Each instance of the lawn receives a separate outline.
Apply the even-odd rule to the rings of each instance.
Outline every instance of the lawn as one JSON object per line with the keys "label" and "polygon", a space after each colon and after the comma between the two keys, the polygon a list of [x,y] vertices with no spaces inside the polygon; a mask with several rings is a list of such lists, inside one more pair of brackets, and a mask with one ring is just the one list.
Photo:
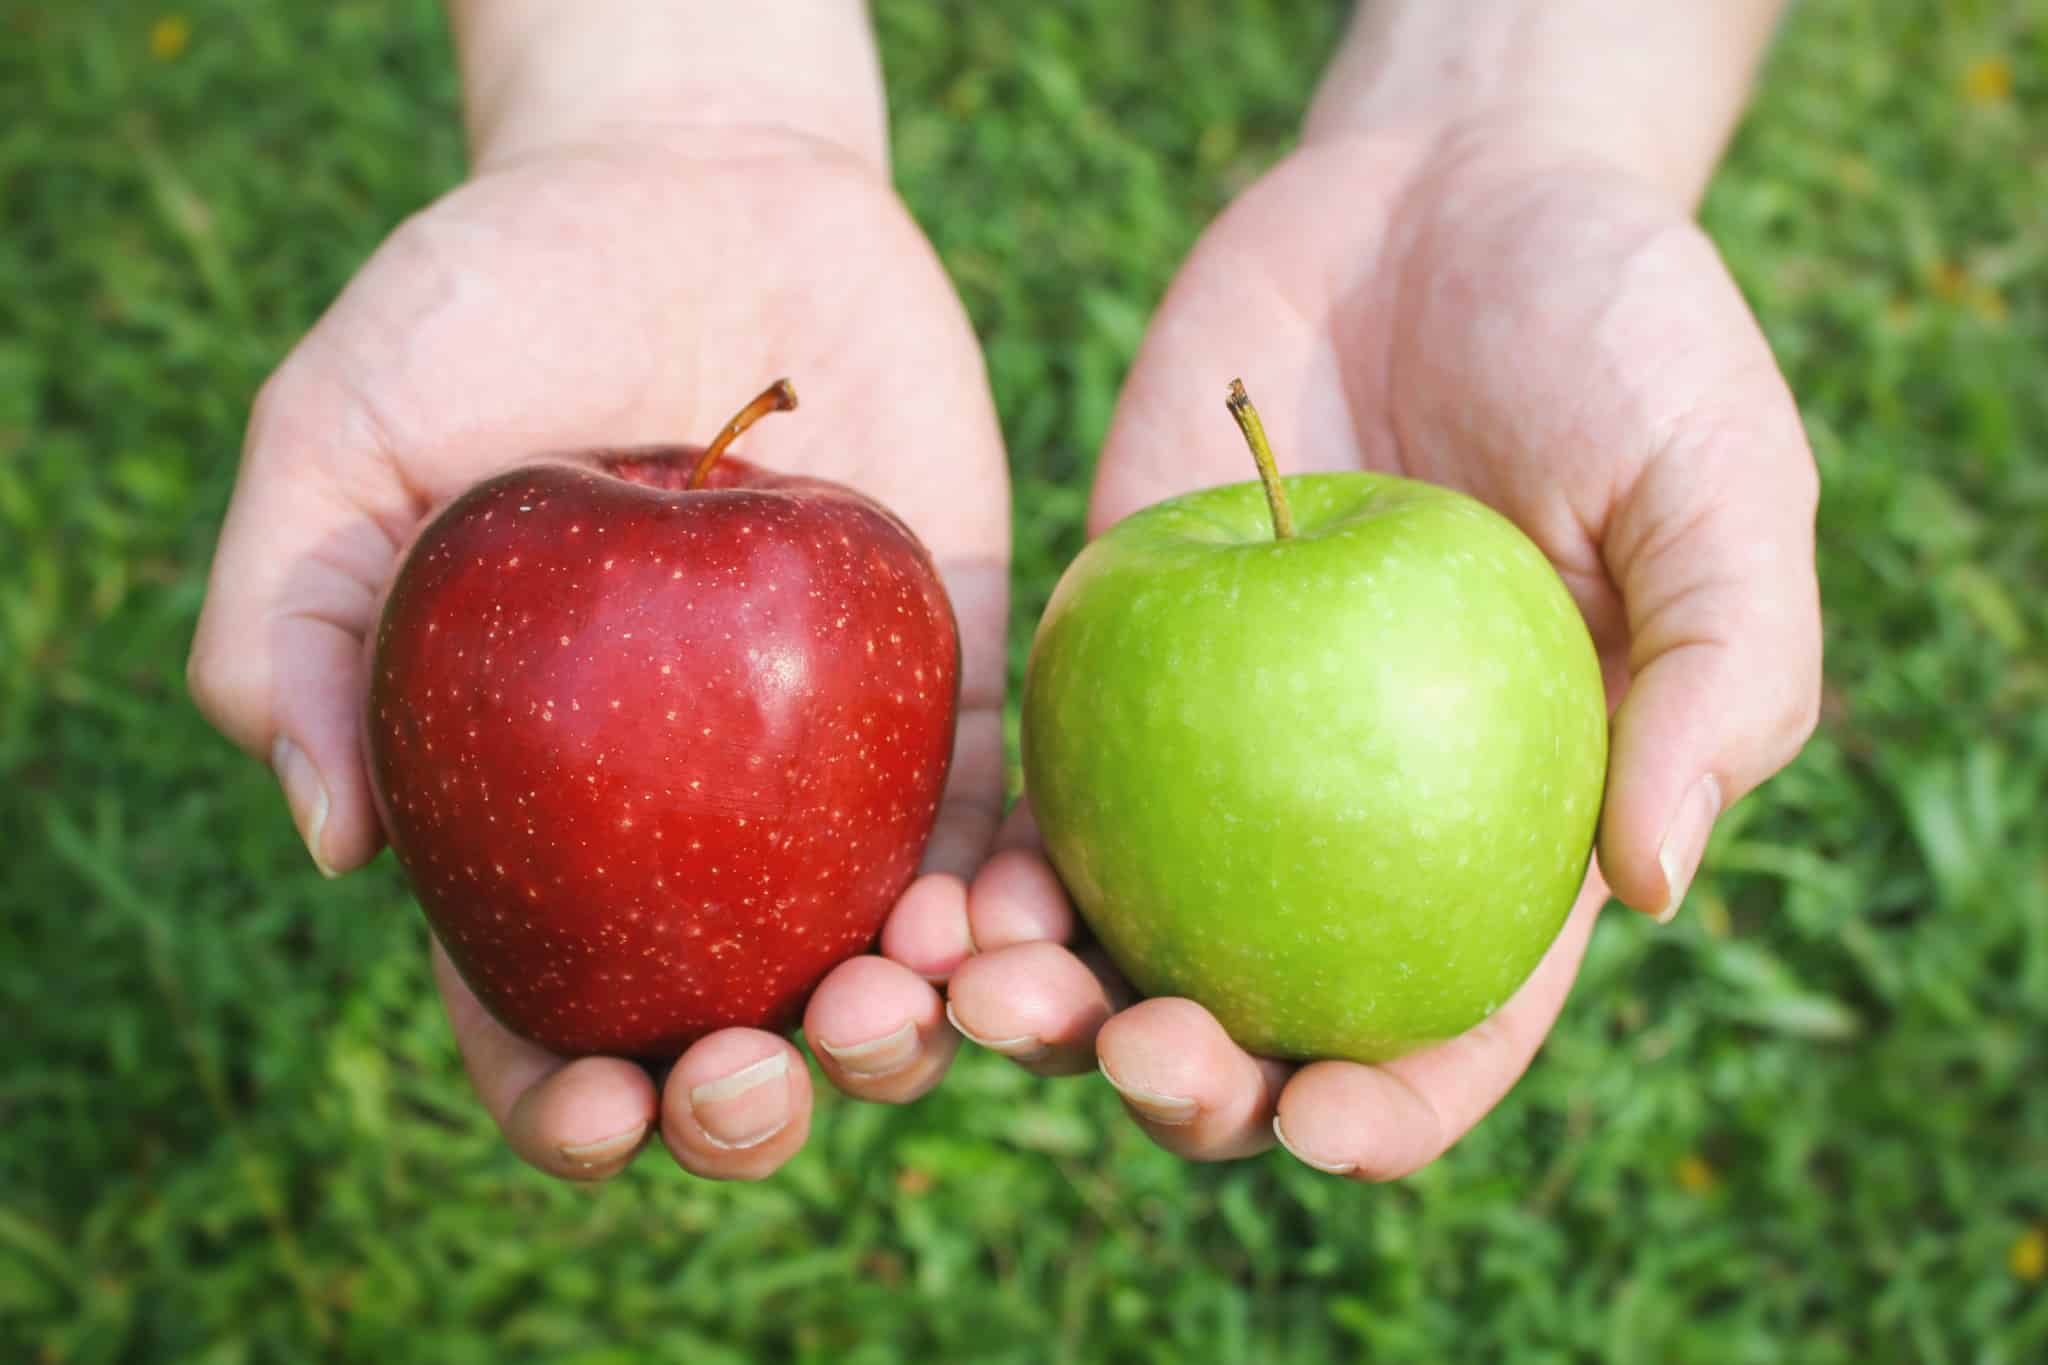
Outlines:
{"label": "lawn", "polygon": [[[902,1361],[2037,1361],[2048,1359],[2048,359],[2048,18],[2033,0],[1807,0],[1705,210],[1795,386],[1824,473],[1821,549],[1831,679],[1821,732],[1796,764],[1724,822],[1688,912],[1668,930],[1609,915],[1564,1018],[1525,1084],[1452,1156],[1398,1186],[1353,1187],[1278,1157],[1196,1168],[1150,1149],[1097,1078],[1042,1083],[986,1055],[967,1056],[936,1095],[902,1111],[828,1102],[809,1151],[763,1186],[712,1186],[653,1159],[600,1191],[553,1185],[511,1159],[467,1091],[426,973],[423,927],[389,861],[332,885],[309,867],[267,773],[210,733],[183,695],[182,664],[252,391],[385,231],[461,174],[448,45],[429,3],[198,1],[180,8],[0,2],[0,1038],[0,1361]],[[1278,0],[1091,0],[968,7],[881,0],[900,186],[938,245],[985,341],[1018,489],[1014,656],[1079,535],[1088,468],[1148,309],[1205,218],[1284,149],[1340,6]]]}

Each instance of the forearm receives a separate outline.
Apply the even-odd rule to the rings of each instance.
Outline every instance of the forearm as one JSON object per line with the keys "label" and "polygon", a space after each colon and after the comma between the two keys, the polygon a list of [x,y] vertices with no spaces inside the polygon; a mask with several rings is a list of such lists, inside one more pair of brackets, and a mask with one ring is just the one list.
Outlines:
{"label": "forearm", "polygon": [[461,69],[472,161],[483,165],[563,142],[587,141],[637,127],[782,129],[836,144],[885,171],[887,160],[886,116],[878,60],[863,0],[713,0],[697,3],[634,0],[446,0]]}
{"label": "forearm", "polygon": [[1316,96],[1306,134],[1312,139],[1371,128],[1430,129],[1478,120],[1538,124],[1569,143],[1665,185],[1689,205],[1697,201],[1745,104],[1751,80],[1787,0],[1370,0],[1362,5]]}

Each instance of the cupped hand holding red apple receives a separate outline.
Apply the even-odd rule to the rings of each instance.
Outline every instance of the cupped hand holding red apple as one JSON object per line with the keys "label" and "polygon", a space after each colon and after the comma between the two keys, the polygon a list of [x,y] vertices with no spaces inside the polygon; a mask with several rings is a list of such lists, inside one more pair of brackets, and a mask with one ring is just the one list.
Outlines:
{"label": "cupped hand holding red apple", "polygon": [[[1400,1176],[1432,1161],[1486,1113],[1522,1073],[1562,1007],[1598,910],[1609,894],[1660,918],[1677,910],[1718,812],[1793,756],[1814,722],[1820,636],[1812,549],[1816,478],[1793,403],[1738,292],[1676,196],[1509,121],[1416,135],[1340,134],[1316,138],[1245,193],[1199,242],[1155,318],[1127,381],[1100,463],[1089,523],[1096,535],[1164,498],[1248,477],[1245,447],[1220,412],[1218,383],[1241,371],[1255,389],[1287,471],[1382,470],[1469,492],[1515,521],[1552,562],[1586,618],[1616,706],[1596,868],[1535,973],[1481,1023],[1453,1039],[1384,1062],[1275,1060],[1240,1046],[1207,1008],[1173,995],[1131,1004],[1132,991],[1079,926],[1022,807],[971,889],[965,933],[975,956],[913,963],[948,980],[949,1012],[967,1035],[1043,1074],[1101,1069],[1152,1138],[1196,1160],[1248,1155],[1280,1140],[1316,1168],[1373,1180]],[[1152,944],[1124,927],[1122,947],[1214,967],[1207,906],[1178,902],[1150,907]],[[1267,785],[1359,792],[1357,752],[1300,738]],[[1471,756],[1363,798],[1366,820],[1429,819],[1430,777],[1441,792],[1471,788]],[[1322,726],[1356,699],[1342,672],[1308,678],[1282,663],[1273,678],[1321,691],[1282,699]],[[1258,822],[1252,811],[1239,829],[1218,821],[1173,834],[1179,858],[1199,863]],[[1174,608],[1190,636],[1231,630],[1222,591]],[[1527,871],[1513,841],[1468,851],[1493,884],[1511,884]],[[1451,871],[1412,865],[1389,875],[1425,914]],[[1246,895],[1231,945],[1259,948],[1268,900]],[[1405,573],[1410,586],[1387,610],[1414,612],[1422,641],[1438,604]],[[1188,735],[1190,771],[1236,744]],[[1271,842],[1271,876],[1289,876],[1291,844]],[[1308,1001],[1324,1016],[1358,1008],[1357,1000]],[[1121,705],[1122,679],[1104,678],[1105,705]],[[1260,511],[1250,490],[1223,518]],[[1274,610],[1244,577],[1245,601]]]}
{"label": "cupped hand holding red apple", "polygon": [[[757,467],[852,488],[910,527],[934,559],[959,625],[958,726],[937,811],[907,778],[900,810],[848,811],[836,854],[892,821],[932,822],[923,872],[901,895],[889,939],[908,943],[961,922],[966,885],[993,831],[1001,796],[1000,721],[1009,516],[1000,439],[973,334],[932,253],[871,160],[795,133],[654,127],[560,149],[529,148],[494,164],[394,233],[274,376],[258,401],[191,660],[193,694],[225,733],[274,764],[315,861],[332,874],[367,862],[382,841],[362,745],[366,636],[400,552],[429,514],[494,476],[548,455],[549,523],[531,551],[528,599],[541,615],[569,584],[547,581],[574,530],[566,481],[596,477],[586,450],[706,440],[748,394],[779,373],[802,378],[803,410],[748,431],[740,453]],[[436,969],[472,1080],[517,1153],[543,1170],[582,1180],[613,1174],[654,1134],[693,1172],[755,1178],[774,1170],[803,1144],[813,1099],[805,1059],[778,1028],[722,1028],[688,1046],[658,1089],[643,1066],[602,1052],[604,1038],[570,1031],[555,1037],[566,1050],[601,1049],[574,1062],[503,1027],[436,948]],[[938,1083],[957,1045],[932,984],[884,957],[863,955],[836,968],[811,995],[801,1023],[824,1072],[850,1095],[902,1102]],[[635,838],[683,831],[640,809],[647,792],[713,775],[653,769],[651,754],[616,753],[622,785],[589,787],[616,809],[619,868],[611,869],[582,822],[574,859],[529,856],[574,820],[575,795],[536,781],[479,790],[493,776],[466,757],[467,814],[499,821],[462,850],[474,875],[542,896],[563,875],[588,899],[613,871],[656,869]],[[682,657],[616,653],[564,625],[558,711],[502,720],[570,733],[626,690],[643,706]],[[856,878],[791,888],[837,951],[874,933]],[[792,562],[788,579],[729,594],[723,607],[770,621],[777,591],[828,592],[833,581]],[[737,861],[720,875],[758,872],[766,851],[743,836],[779,832],[734,806],[724,832]],[[911,730],[908,711],[870,716],[901,744],[890,760],[930,773],[934,738]],[[780,1025],[814,978],[814,960],[764,983],[764,1021]],[[467,726],[425,721],[432,697],[387,698],[420,742],[462,744]],[[872,615],[890,583],[847,593],[849,637],[894,648]],[[612,515],[618,573],[652,574],[647,535]],[[876,755],[891,735],[825,735],[809,737],[822,762]],[[744,647],[717,657],[771,674],[803,662],[790,650],[748,664]],[[647,617],[657,645],[679,647],[688,628],[672,614]],[[818,772],[777,769],[746,790],[798,780],[836,796]],[[762,721],[727,704],[696,712],[699,727]],[[924,661],[906,663],[901,688],[947,689],[955,679],[913,676]],[[729,563],[773,579],[774,548]],[[614,978],[620,1013],[653,1006]],[[635,628],[617,616],[582,624],[615,636]],[[492,548],[500,564],[520,557],[517,532]],[[884,857],[880,876],[896,885],[906,871]],[[830,799],[815,838],[832,834]]]}

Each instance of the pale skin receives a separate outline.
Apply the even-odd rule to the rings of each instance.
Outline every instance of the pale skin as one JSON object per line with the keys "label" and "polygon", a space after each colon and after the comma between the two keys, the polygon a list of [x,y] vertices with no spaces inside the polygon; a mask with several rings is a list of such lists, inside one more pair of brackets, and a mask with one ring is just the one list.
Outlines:
{"label": "pale skin", "polygon": [[[226,734],[273,762],[317,862],[343,872],[379,847],[356,735],[363,632],[396,550],[430,504],[533,449],[706,435],[768,376],[796,374],[807,408],[840,414],[832,441],[809,440],[798,415],[765,421],[747,440],[750,458],[856,484],[904,514],[941,562],[963,626],[966,688],[955,775],[933,852],[871,955],[843,966],[817,991],[803,1023],[823,1072],[850,1096],[902,1103],[938,1083],[962,1032],[1044,1075],[1103,1070],[1156,1142],[1193,1160],[1246,1156],[1281,1140],[1306,1163],[1358,1179],[1392,1179],[1429,1163],[1485,1115],[1522,1073],[1560,1010],[1600,907],[1611,897],[1656,918],[1679,908],[1716,815],[1797,753],[1818,711],[1820,636],[1813,558],[1814,470],[1792,401],[1755,323],[1691,214],[1744,99],[1780,1],[1388,0],[1365,7],[1315,96],[1301,148],[1239,198],[1192,252],[1152,322],[1098,463],[1091,531],[1161,497],[1253,474],[1221,399],[1231,376],[1250,383],[1285,470],[1383,468],[1467,489],[1513,517],[1550,556],[1581,605],[1607,666],[1615,738],[1597,863],[1565,932],[1523,991],[1472,1033],[1390,1065],[1284,1065],[1245,1054],[1191,1001],[1131,1001],[1111,969],[1086,946],[1021,806],[997,833],[1007,500],[1002,451],[973,335],[929,250],[888,189],[879,75],[860,8],[798,0],[740,6],[581,5],[570,25],[544,0],[455,4],[475,177],[393,236],[279,371],[258,403],[192,659],[194,696]],[[437,974],[477,1093],[523,1159],[567,1179],[603,1179],[655,1136],[702,1176],[760,1178],[800,1149],[813,1103],[808,1074],[790,1041],[749,1029],[714,1034],[682,1057],[660,1088],[625,1061],[552,1058],[496,1026],[437,955]]]}

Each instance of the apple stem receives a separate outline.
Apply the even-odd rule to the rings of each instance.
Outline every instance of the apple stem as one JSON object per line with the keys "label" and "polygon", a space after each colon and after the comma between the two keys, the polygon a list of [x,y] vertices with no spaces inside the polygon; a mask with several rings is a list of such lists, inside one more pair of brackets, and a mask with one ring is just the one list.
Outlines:
{"label": "apple stem", "polygon": [[1254,458],[1265,492],[1277,540],[1291,539],[1295,535],[1292,516],[1278,470],[1276,461],[1261,420],[1241,380],[1235,378],[1230,385],[1227,407],[1241,430]]}
{"label": "apple stem", "polygon": [[711,469],[733,441],[768,412],[793,410],[798,406],[796,393],[789,380],[785,378],[778,380],[760,393],[728,421],[697,461],[685,485],[686,489],[697,489],[702,486]]}

